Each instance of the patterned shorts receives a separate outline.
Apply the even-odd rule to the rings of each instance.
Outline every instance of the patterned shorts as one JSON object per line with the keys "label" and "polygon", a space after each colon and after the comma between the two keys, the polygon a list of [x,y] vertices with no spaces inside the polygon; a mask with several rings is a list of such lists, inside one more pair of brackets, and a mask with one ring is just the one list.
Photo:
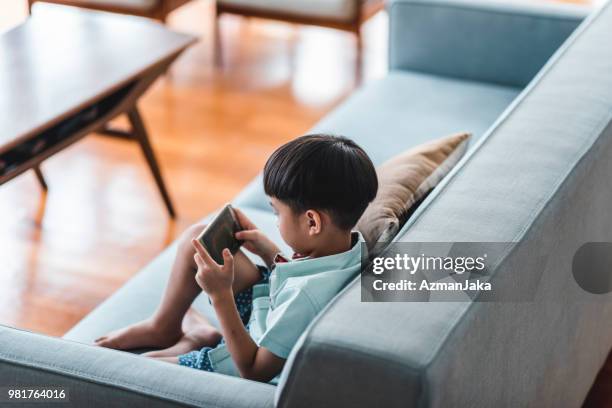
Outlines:
{"label": "patterned shorts", "polygon": [[[214,347],[204,347],[198,351],[193,351],[179,356],[178,359],[179,365],[185,366],[205,371],[214,372],[208,353]],[[239,293],[235,297],[235,302],[241,319],[246,328],[248,329],[248,324],[252,310],[253,288],[249,288]],[[258,266],[258,268],[262,278],[259,283],[269,283],[270,272],[267,267]],[[223,338],[220,344],[224,343]]]}

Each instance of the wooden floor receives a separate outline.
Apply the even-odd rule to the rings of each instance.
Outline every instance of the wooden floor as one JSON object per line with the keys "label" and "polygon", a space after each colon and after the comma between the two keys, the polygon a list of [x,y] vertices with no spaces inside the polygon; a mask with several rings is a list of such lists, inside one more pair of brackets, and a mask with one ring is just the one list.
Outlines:
{"label": "wooden floor", "polygon": [[[270,153],[280,144],[305,132],[354,89],[354,37],[340,31],[226,17],[222,23],[226,64],[224,70],[214,70],[212,62],[212,2],[200,0],[179,9],[170,18],[170,27],[198,35],[201,41],[181,57],[168,75],[157,83],[140,104],[179,214],[177,222],[169,221],[139,148],[128,142],[93,135],[42,165],[51,188],[46,197],[41,193],[33,174],[26,174],[0,187],[0,323],[52,335],[61,335],[110,295],[165,247],[186,227],[232,198],[259,172]],[[366,79],[382,76],[386,70],[386,15],[382,12],[366,25]],[[0,14],[0,33],[26,18],[25,1],[11,0],[3,2]]]}
{"label": "wooden floor", "polygon": [[[45,198],[31,173],[0,187],[0,323],[52,335],[61,335],[110,295],[173,240],[186,227],[233,197],[257,174],[268,156],[277,145],[303,133],[354,90],[354,40],[350,34],[332,30],[226,17],[222,24],[226,63],[224,70],[212,69],[212,12],[210,0],[197,0],[171,15],[169,26],[198,35],[201,41],[188,51],[142,101],[141,107],[179,214],[176,223],[168,219],[137,145],[94,135],[51,159],[43,166],[51,189]],[[365,25],[365,82],[385,74],[387,18],[382,12]],[[587,401],[587,407],[612,407],[612,359],[609,360]],[[26,18],[25,0],[10,0],[3,3],[0,15],[0,33]],[[573,0],[584,4],[591,0]]]}

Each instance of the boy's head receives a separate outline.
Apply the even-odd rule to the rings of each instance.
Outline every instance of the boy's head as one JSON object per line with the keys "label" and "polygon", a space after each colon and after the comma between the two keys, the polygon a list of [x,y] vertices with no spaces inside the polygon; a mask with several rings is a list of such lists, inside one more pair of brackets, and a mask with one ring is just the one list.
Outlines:
{"label": "boy's head", "polygon": [[353,141],[344,137],[324,135],[308,135],[296,139],[278,148],[267,161],[264,170],[264,190],[271,199],[271,203],[279,217],[279,228],[284,240],[297,252],[308,253],[317,239],[338,233],[348,232],[354,227],[370,202],[375,198],[379,186],[375,169],[367,154]]}

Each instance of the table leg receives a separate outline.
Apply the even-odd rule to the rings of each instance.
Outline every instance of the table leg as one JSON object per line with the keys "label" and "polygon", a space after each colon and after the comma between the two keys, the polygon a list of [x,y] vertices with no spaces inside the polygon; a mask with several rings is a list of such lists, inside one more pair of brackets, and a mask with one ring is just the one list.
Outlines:
{"label": "table leg", "polygon": [[44,191],[48,191],[48,186],[39,165],[38,165],[33,168],[37,179],[41,187]]}
{"label": "table leg", "polygon": [[176,217],[175,211],[162,177],[160,170],[151,145],[149,139],[143,120],[136,106],[135,106],[127,112],[130,123],[133,129],[133,137],[140,145],[154,178],[158,188],[161,194],[171,219]]}

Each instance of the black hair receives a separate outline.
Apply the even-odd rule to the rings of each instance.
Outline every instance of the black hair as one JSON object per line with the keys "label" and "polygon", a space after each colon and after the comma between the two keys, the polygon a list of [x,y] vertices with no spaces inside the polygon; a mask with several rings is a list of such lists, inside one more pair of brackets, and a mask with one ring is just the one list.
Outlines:
{"label": "black hair", "polygon": [[327,212],[336,226],[342,229],[349,230],[354,227],[370,202],[375,198],[378,187],[378,181],[374,165],[364,150],[353,141],[345,137],[319,134],[300,137],[278,148],[269,158],[264,168],[263,180],[265,193],[287,204],[294,212],[298,213],[311,209],[321,210]]}

